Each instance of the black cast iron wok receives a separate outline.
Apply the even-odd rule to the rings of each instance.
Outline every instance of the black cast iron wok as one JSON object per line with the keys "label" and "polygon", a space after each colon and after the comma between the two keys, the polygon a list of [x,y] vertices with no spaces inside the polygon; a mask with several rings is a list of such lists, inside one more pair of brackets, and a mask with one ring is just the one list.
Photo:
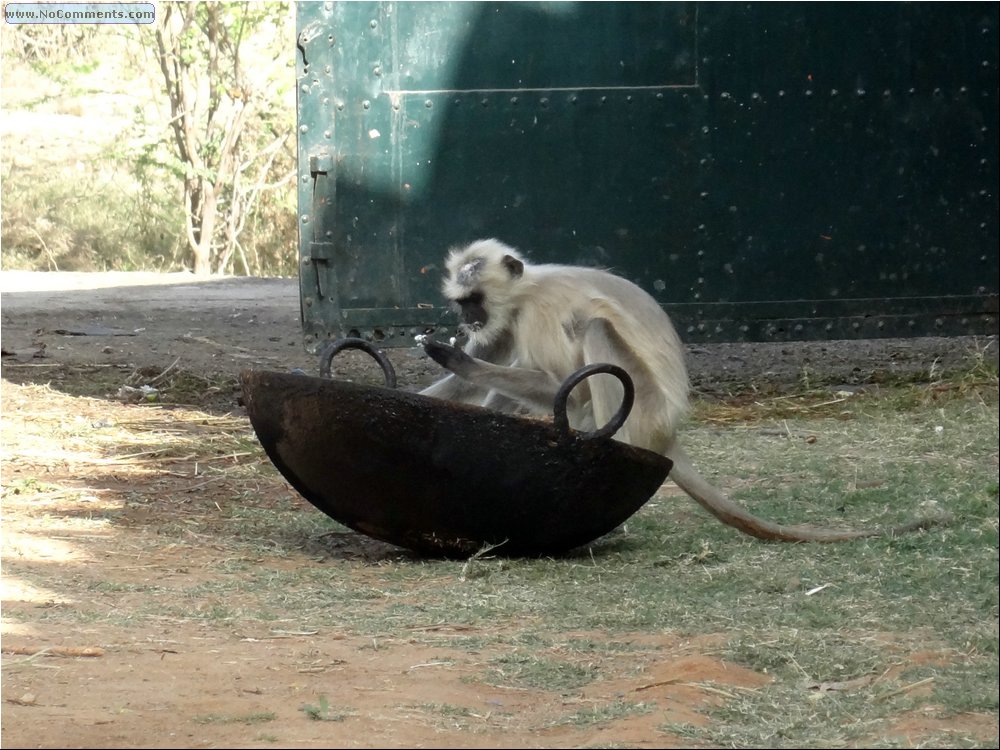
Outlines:
{"label": "black cast iron wok", "polygon": [[[582,368],[567,379],[559,391],[552,421],[523,417],[392,389],[334,380],[328,377],[332,356],[346,348],[360,348],[378,360],[391,387],[396,380],[386,355],[360,339],[340,339],[329,344],[321,356],[321,378],[302,374],[247,370],[241,374],[244,402],[258,438],[272,462],[302,496],[333,519],[363,534],[426,554],[465,557],[491,545],[503,555],[539,555],[559,553],[587,543],[617,527],[641,507],[661,485],[673,464],[666,457],[610,439],[629,414],[633,397],[632,381],[622,369],[605,363]],[[607,426],[588,434],[569,429],[565,402],[576,384],[598,372],[614,374],[622,381],[626,396],[619,411]]]}

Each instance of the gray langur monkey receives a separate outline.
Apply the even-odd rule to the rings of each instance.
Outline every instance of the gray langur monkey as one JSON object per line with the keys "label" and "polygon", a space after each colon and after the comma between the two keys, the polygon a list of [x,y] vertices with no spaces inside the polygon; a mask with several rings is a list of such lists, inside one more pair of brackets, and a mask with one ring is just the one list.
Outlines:
{"label": "gray langur monkey", "polygon": [[[614,439],[665,455],[674,462],[669,476],[681,489],[722,522],[748,534],[768,541],[829,542],[914,531],[949,519],[927,518],[885,529],[868,528],[846,531],[780,525],[757,517],[722,494],[698,473],[678,442],[677,433],[688,409],[689,384],[683,345],[666,313],[650,295],[629,281],[604,270],[551,264],[529,264],[517,251],[494,239],[484,239],[449,252],[442,293],[457,308],[469,342],[461,349],[426,338],[422,339],[426,353],[451,373],[420,392],[431,397],[477,404],[503,411],[551,414],[556,390],[569,375],[589,363],[608,362],[626,369],[635,384],[634,409]],[[622,385],[608,375],[583,380],[569,397],[568,412],[573,428],[589,430],[605,425],[621,404]]]}

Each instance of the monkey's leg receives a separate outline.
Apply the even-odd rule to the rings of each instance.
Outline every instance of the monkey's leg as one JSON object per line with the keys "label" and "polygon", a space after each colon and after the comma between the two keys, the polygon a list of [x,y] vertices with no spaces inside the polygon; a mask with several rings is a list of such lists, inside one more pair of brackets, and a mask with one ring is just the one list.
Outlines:
{"label": "monkey's leg", "polygon": [[[651,377],[644,363],[635,355],[634,351],[618,333],[611,322],[604,318],[595,318],[588,321],[582,337],[584,360],[586,364],[606,362],[622,367],[632,379],[635,391],[635,402],[630,417],[614,436],[618,440],[656,451],[659,446],[655,436],[655,416],[661,407],[656,389],[650,386]],[[607,424],[620,407],[624,394],[623,388],[619,380],[612,375],[601,374],[589,379],[594,428]]]}
{"label": "monkey's leg", "polygon": [[431,340],[424,344],[425,350],[430,357],[459,378],[479,388],[491,390],[541,412],[551,411],[560,383],[542,371],[523,368],[496,365],[473,357],[460,349]]}
{"label": "monkey's leg", "polygon": [[449,374],[428,386],[419,392],[420,394],[444,400],[464,403],[479,404],[483,403],[489,396],[489,390],[464,380],[453,374]]}

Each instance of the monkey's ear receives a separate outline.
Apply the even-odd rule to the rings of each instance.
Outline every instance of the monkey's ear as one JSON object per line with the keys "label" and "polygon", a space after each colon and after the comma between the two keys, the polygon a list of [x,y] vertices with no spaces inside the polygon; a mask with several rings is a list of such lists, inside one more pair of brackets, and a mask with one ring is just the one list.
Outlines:
{"label": "monkey's ear", "polygon": [[508,254],[503,257],[502,264],[508,271],[512,278],[519,278],[523,273],[523,262],[517,258]]}

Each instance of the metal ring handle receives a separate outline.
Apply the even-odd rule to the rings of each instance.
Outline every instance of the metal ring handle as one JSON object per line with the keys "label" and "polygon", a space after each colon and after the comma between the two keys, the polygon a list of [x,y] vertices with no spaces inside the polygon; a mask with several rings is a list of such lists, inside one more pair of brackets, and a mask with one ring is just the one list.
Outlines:
{"label": "metal ring handle", "polygon": [[622,402],[618,410],[606,425],[591,432],[579,435],[583,440],[611,438],[623,425],[630,413],[634,402],[634,385],[632,379],[622,367],[608,363],[595,363],[581,368],[570,375],[562,384],[556,394],[553,411],[555,427],[564,435],[568,435],[570,430],[567,413],[567,401],[572,390],[581,382],[592,375],[604,373],[613,375],[619,379],[624,389]]}
{"label": "metal ring handle", "polygon": [[385,387],[392,389],[396,388],[396,376],[392,364],[383,352],[364,339],[348,337],[334,340],[326,344],[320,355],[320,362],[319,371],[320,377],[330,378],[332,358],[343,349],[360,349],[368,354],[377,361],[383,371]]}

